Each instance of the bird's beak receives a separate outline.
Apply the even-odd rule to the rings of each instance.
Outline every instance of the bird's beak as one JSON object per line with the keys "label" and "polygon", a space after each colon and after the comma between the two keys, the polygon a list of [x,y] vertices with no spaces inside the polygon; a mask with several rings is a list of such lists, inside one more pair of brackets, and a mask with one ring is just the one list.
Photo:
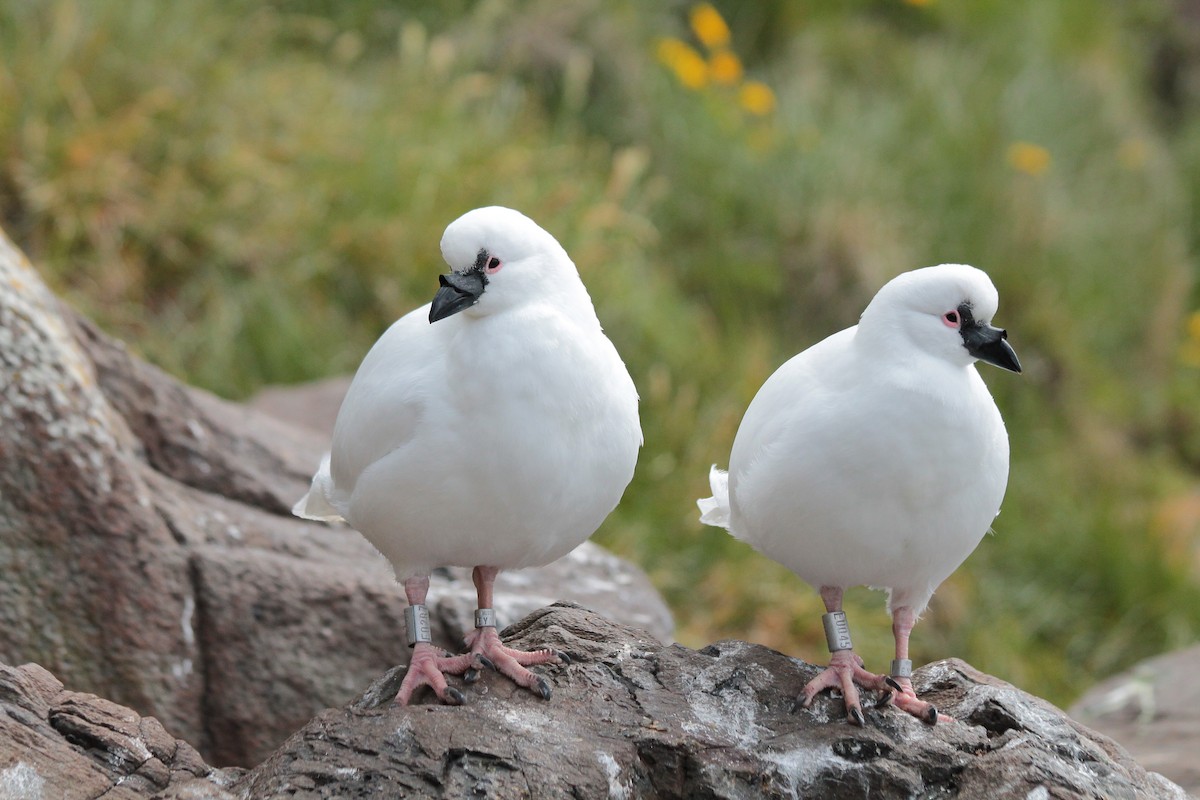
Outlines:
{"label": "bird's beak", "polygon": [[966,348],[970,354],[980,360],[1010,371],[1020,373],[1022,369],[1014,349],[1007,341],[1007,332],[1003,329],[994,327],[989,324],[977,324],[964,327],[961,333]]}
{"label": "bird's beak", "polygon": [[473,270],[463,273],[453,272],[439,276],[440,287],[431,304],[429,319],[430,323],[453,315],[475,304],[484,291],[486,280],[482,272]]}

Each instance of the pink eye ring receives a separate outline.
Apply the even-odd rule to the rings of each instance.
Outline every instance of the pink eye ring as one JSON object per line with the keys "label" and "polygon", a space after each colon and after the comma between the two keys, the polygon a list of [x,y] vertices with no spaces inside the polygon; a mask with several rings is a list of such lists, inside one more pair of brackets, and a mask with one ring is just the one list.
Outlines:
{"label": "pink eye ring", "polygon": [[485,272],[488,274],[495,274],[501,269],[502,263],[497,257],[491,257],[485,267]]}
{"label": "pink eye ring", "polygon": [[957,329],[961,327],[961,319],[958,312],[951,310],[942,315],[942,321],[946,326]]}

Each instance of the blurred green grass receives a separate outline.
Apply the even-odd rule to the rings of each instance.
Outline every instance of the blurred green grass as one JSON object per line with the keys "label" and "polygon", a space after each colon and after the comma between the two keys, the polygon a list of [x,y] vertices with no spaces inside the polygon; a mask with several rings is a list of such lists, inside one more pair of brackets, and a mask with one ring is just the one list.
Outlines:
{"label": "blurred green grass", "polygon": [[[1196,201],[1200,196],[1200,106],[1188,95],[1189,41],[1165,3],[1078,3],[1065,0],[726,4],[734,53],[776,96],[777,110],[761,118],[740,107],[735,87],[685,88],[655,55],[661,37],[676,37],[705,52],[687,25],[688,7],[617,2],[339,3],[317,0],[162,3],[107,0],[13,0],[0,6],[0,222],[67,299],[165,369],[228,397],[243,398],[262,386],[349,372],[388,322],[432,296],[444,224],[471,207],[500,202],[528,212],[568,247],[640,389],[646,443],[633,484],[597,540],[645,566],[676,611],[685,644],[744,637],[816,660],[824,656],[817,594],[788,573],[696,519],[693,498],[705,495],[708,465],[725,462],[741,414],[763,380],[791,354],[851,323],[884,280],[906,268],[963,260],[989,270],[1002,294],[1000,315],[1028,370],[1019,377],[983,369],[1009,425],[1013,456],[1010,489],[994,532],[938,593],[912,644],[915,660],[956,655],[1059,703],[1142,657],[1196,641],[1200,628],[1200,371],[1188,325],[1196,309]],[[858,645],[870,665],[890,659],[890,631],[879,594],[857,589],[848,596]]]}

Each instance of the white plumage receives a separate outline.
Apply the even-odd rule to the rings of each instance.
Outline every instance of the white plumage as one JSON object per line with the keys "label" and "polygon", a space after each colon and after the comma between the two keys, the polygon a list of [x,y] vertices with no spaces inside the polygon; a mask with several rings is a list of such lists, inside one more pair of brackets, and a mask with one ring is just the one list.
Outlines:
{"label": "white plumage", "polygon": [[[714,467],[710,477],[714,497],[699,501],[703,522],[723,527],[819,589],[839,610],[842,589],[860,584],[886,590],[899,624],[922,613],[935,589],[972,553],[998,513],[1007,482],[1010,446],[1001,416],[973,363],[981,358],[1013,371],[1021,369],[1002,331],[989,325],[999,301],[986,274],[967,265],[942,265],[904,273],[884,286],[865,310],[858,325],[835,334],[789,360],[770,377],[750,404],[735,438],[727,475]],[[897,637],[897,659],[907,658],[907,631]]]}
{"label": "white plumage", "polygon": [[336,420],[331,453],[314,477],[310,491],[293,509],[297,515],[317,519],[343,518],[391,560],[399,580],[426,577],[436,567],[452,565],[505,569],[542,565],[559,558],[587,539],[616,505],[632,477],[641,440],[635,387],[618,353],[604,334],[575,266],[555,239],[527,217],[509,208],[489,207],[469,212],[447,227],[440,246],[450,269],[434,302],[410,313],[392,325],[368,353],[353,380]]}

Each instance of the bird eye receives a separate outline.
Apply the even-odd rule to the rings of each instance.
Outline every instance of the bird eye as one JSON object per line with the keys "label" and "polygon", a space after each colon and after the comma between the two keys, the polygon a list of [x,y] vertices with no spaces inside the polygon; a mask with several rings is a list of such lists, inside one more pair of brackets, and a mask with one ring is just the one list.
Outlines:
{"label": "bird eye", "polygon": [[493,274],[499,270],[501,263],[499,259],[495,257],[491,257],[486,266],[486,270],[489,274]]}
{"label": "bird eye", "polygon": [[944,314],[942,318],[945,324],[950,327],[957,328],[960,326],[960,317],[957,311],[949,311]]}

